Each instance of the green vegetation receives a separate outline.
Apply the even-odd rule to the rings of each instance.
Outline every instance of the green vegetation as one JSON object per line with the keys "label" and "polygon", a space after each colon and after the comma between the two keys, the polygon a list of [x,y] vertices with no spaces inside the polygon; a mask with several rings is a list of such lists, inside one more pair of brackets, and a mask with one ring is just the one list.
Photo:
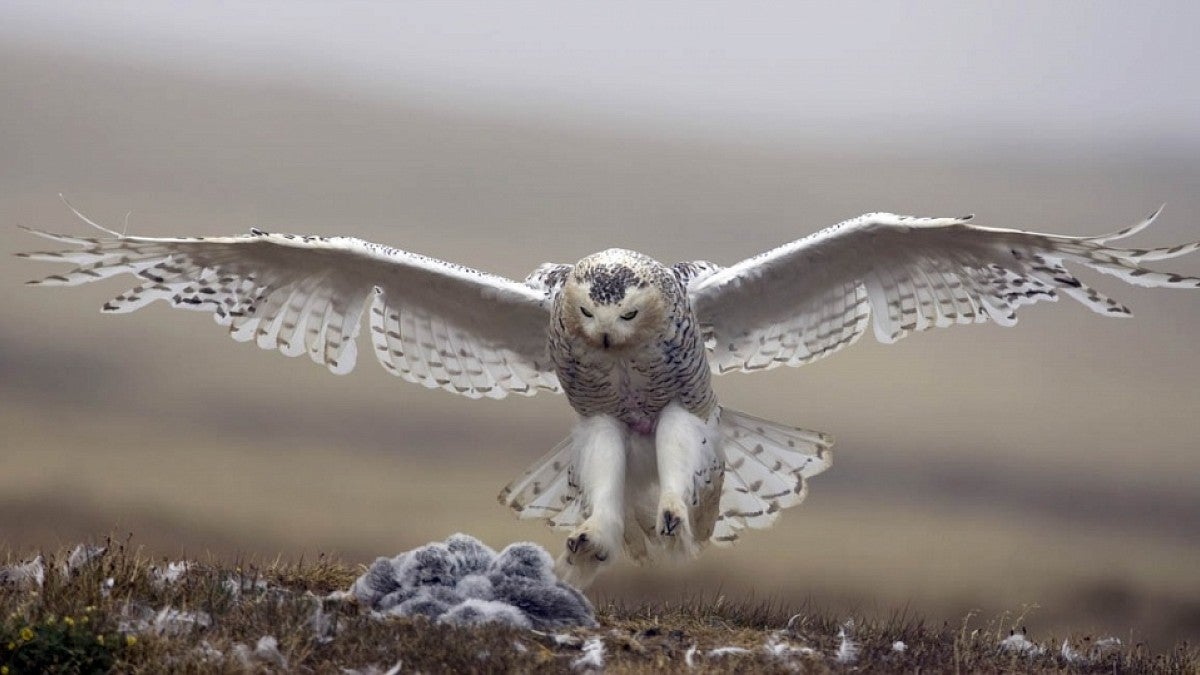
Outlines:
{"label": "green vegetation", "polygon": [[3,655],[0,659],[0,672],[10,673],[41,672],[106,672],[116,663],[119,651],[125,646],[136,644],[137,639],[134,635],[122,636],[113,631],[96,630],[107,622],[93,621],[94,611],[87,608],[80,614],[59,616],[51,614],[41,621],[14,612],[0,628],[0,641],[4,646]]}
{"label": "green vegetation", "polygon": [[900,612],[887,619],[847,621],[812,607],[793,608],[767,601],[696,597],[655,605],[628,606],[599,600],[597,607],[601,628],[549,634],[496,626],[474,629],[375,615],[339,595],[361,571],[332,560],[218,563],[211,561],[173,567],[147,558],[124,542],[108,541],[106,554],[68,568],[69,552],[46,555],[43,583],[10,580],[0,592],[0,673],[74,672],[242,672],[249,671],[384,672],[400,663],[403,672],[560,672],[583,668],[600,638],[606,672],[633,673],[694,669],[700,672],[796,672],[883,671],[1200,673],[1200,652],[1184,644],[1158,655],[1139,645],[1106,643],[1084,636],[1059,637],[1030,635],[1031,642],[1009,637],[1020,616],[935,623]]}

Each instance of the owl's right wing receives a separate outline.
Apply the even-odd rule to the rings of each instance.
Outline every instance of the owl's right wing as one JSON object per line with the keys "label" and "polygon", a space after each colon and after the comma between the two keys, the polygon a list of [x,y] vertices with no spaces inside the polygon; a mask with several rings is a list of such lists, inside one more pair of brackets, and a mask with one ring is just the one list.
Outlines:
{"label": "owl's right wing", "polygon": [[1095,237],[1075,237],[971,225],[966,218],[917,218],[877,212],[849,220],[723,269],[704,263],[693,263],[685,284],[709,351],[711,369],[718,373],[770,369],[781,365],[798,366],[826,356],[854,343],[872,324],[878,341],[889,343],[927,328],[991,321],[1003,326],[1015,325],[1018,307],[1066,295],[1104,316],[1129,316],[1129,309],[1082,283],[1065,265],[1081,265],[1138,286],[1200,288],[1200,279],[1146,269],[1141,263],[1175,257],[1200,249],[1200,242],[1156,249],[1117,248],[1109,243],[1145,229],[1158,213],[1121,232]]}
{"label": "owl's right wing", "polygon": [[312,360],[337,373],[349,372],[355,364],[357,338],[369,300],[369,327],[376,357],[386,370],[411,382],[472,397],[501,398],[511,393],[531,396],[539,390],[561,391],[547,349],[551,305],[544,290],[447,262],[347,237],[308,237],[260,232],[235,237],[153,238],[116,235],[109,238],[80,238],[32,231],[39,236],[78,247],[63,251],[17,254],[25,258],[78,265],[74,269],[30,283],[44,285],[79,285],[127,272],[140,278],[142,283],[104,304],[103,312],[131,312],[159,299],[179,308],[208,312],[239,341],[254,341],[261,347],[294,356],[307,352]]}

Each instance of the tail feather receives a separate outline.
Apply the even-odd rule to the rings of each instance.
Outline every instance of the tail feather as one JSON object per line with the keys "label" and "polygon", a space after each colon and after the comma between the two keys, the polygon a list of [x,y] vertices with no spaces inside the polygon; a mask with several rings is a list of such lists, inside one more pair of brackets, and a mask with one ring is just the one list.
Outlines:
{"label": "tail feather", "polygon": [[498,501],[513,510],[520,519],[544,519],[553,529],[570,530],[583,522],[581,491],[574,477],[575,450],[573,446],[573,435],[569,435],[502,490]]}
{"label": "tail feather", "polygon": [[[832,438],[826,434],[767,421],[735,410],[723,408],[718,427],[725,459],[725,472],[716,525],[710,541],[726,546],[737,540],[742,529],[765,529],[775,522],[782,510],[800,504],[807,495],[807,479],[828,469],[832,462]],[[556,530],[572,530],[584,521],[582,492],[574,476],[575,450],[572,436],[568,436],[501,491],[498,501],[515,511],[520,519],[541,519]],[[627,534],[639,529],[627,526]]]}
{"label": "tail feather", "polygon": [[740,531],[747,528],[764,529],[772,525],[784,509],[800,504],[807,495],[807,479],[831,467],[833,439],[829,435],[767,421],[729,408],[723,408],[719,427],[726,464],[725,484],[720,503],[720,514],[711,540],[718,545],[729,545],[738,539]]}

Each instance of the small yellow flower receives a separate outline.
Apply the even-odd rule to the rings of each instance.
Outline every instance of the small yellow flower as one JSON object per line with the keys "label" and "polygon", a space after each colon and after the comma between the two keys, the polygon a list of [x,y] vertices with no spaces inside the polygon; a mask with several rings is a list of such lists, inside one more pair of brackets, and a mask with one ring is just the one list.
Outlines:
{"label": "small yellow flower", "polygon": [[95,606],[89,605],[84,608],[84,611],[88,613],[93,612],[96,608]]}
{"label": "small yellow flower", "polygon": [[82,617],[81,618],[81,624],[85,624],[89,623],[89,617],[85,616],[84,616]]}
{"label": "small yellow flower", "polygon": [[127,646],[134,646],[137,642],[137,638],[133,635],[126,635],[125,641]]}
{"label": "small yellow flower", "polygon": [[9,675],[10,671],[9,667],[7,666],[0,666],[0,675]]}
{"label": "small yellow flower", "polygon": [[25,642],[31,641],[34,637],[34,631],[29,627],[23,627],[20,632],[20,639]]}
{"label": "small yellow flower", "polygon": [[7,643],[7,648],[10,652],[11,651],[15,650],[16,646],[16,644],[15,643],[11,641]]}
{"label": "small yellow flower", "polygon": [[46,619],[46,624],[49,625],[55,625],[57,621],[56,617],[52,616],[51,616]]}
{"label": "small yellow flower", "polygon": [[63,619],[64,624],[68,626],[69,627],[73,627],[75,624],[73,617],[68,616]]}
{"label": "small yellow flower", "polygon": [[102,635],[97,635],[97,642],[100,646],[105,644],[105,640],[104,635],[100,634]]}

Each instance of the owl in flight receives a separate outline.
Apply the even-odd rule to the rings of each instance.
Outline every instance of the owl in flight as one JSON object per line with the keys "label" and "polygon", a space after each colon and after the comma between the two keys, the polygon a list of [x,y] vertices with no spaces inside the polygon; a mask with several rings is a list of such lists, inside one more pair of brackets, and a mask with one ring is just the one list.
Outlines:
{"label": "owl in flight", "polygon": [[75,264],[76,268],[30,283],[73,286],[129,272],[140,284],[103,305],[103,312],[125,313],[162,299],[175,307],[208,312],[237,339],[295,356],[305,353],[337,374],[353,369],[364,312],[374,354],[387,371],[413,382],[474,398],[561,391],[580,417],[569,436],[503,490],[499,499],[523,518],[541,519],[569,534],[558,564],[562,576],[584,585],[623,551],[636,562],[696,554],[704,544],[730,545],[744,528],[768,528],[783,510],[804,501],[808,479],[831,466],[829,435],[760,419],[720,405],[712,389],[711,375],[803,365],[848,347],[870,329],[885,344],[932,327],[988,322],[1012,326],[1018,307],[1066,295],[1103,316],[1130,316],[1129,309],[1079,281],[1066,265],[1085,266],[1138,286],[1198,288],[1200,279],[1154,271],[1142,264],[1194,252],[1200,242],[1167,248],[1121,248],[1112,243],[1143,230],[1158,213],[1131,227],[1102,237],[1073,237],[976,226],[965,218],[918,218],[877,212],[852,219],[727,267],[701,261],[667,265],[630,250],[608,249],[571,264],[542,264],[523,283],[355,238],[300,236],[257,231],[234,237],[160,238],[125,236],[106,229],[104,239],[33,233],[76,247],[65,251],[19,254],[30,259]]}

